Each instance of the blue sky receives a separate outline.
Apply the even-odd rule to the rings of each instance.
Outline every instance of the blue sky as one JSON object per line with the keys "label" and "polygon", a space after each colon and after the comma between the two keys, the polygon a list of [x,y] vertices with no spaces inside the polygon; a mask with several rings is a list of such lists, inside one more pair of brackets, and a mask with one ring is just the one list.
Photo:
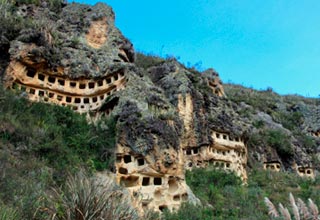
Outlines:
{"label": "blue sky", "polygon": [[[310,97],[318,97],[320,93],[320,0],[270,0],[266,1],[260,0],[176,0],[149,1],[143,0],[105,0],[104,2],[112,7],[116,14],[116,24],[125,36],[131,40],[136,50],[163,56],[172,55],[179,58],[182,63],[194,65],[202,63],[200,68],[204,69],[212,67],[218,71],[223,81],[239,84],[257,89],[264,89],[271,87],[280,94],[298,94]],[[81,1],[85,3],[95,4],[96,1]]]}

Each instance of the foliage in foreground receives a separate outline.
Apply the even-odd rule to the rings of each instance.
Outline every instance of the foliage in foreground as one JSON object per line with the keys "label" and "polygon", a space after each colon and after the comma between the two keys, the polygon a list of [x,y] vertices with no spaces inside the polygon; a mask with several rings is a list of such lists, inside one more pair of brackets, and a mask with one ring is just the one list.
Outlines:
{"label": "foliage in foreground", "polygon": [[[298,197],[297,202],[291,192],[289,195],[290,205],[291,209],[289,209],[285,207],[280,203],[279,204],[279,211],[278,211],[273,203],[266,197],[265,198],[265,203],[268,208],[270,217],[273,219],[278,219],[291,220],[293,215],[295,220],[316,220],[320,219],[319,211],[317,206],[313,201],[313,200],[309,198],[308,201],[308,207],[305,202],[299,198]],[[290,212],[289,210],[291,210],[291,213]]]}
{"label": "foliage in foreground", "polygon": [[300,178],[296,174],[288,173],[279,173],[260,170],[254,170],[249,173],[249,181],[247,185],[242,185],[238,177],[231,173],[227,174],[220,170],[209,169],[194,169],[186,174],[187,183],[195,194],[201,201],[204,206],[197,206],[190,204],[183,205],[179,211],[171,213],[167,211],[164,215],[164,219],[170,220],[187,219],[222,219],[234,220],[238,219],[255,220],[265,220],[269,219],[267,207],[264,202],[264,198],[268,197],[277,202],[288,206],[287,196],[290,192],[303,199],[314,198],[315,204],[319,204],[320,193],[317,187],[319,184],[320,179],[313,180]]}
{"label": "foliage in foreground", "polygon": [[96,126],[88,124],[85,117],[74,112],[70,109],[48,104],[38,103],[32,103],[23,98],[19,97],[19,94],[15,95],[0,88],[0,207],[0,216],[9,219],[48,219],[47,213],[38,209],[47,206],[48,189],[64,185],[67,174],[69,173],[73,174],[79,171],[79,167],[85,167],[89,172],[109,168],[113,163],[113,152],[115,140],[115,121],[112,119],[106,119]]}
{"label": "foliage in foreground", "polygon": [[108,179],[104,181],[96,179],[90,178],[80,171],[77,175],[69,177],[63,190],[55,190],[54,195],[49,204],[56,206],[51,209],[51,219],[56,220],[87,220],[92,219],[107,220],[111,219],[116,220],[124,219],[129,220],[138,220],[138,213],[129,205],[125,196],[126,196],[121,189],[112,182],[112,180]]}

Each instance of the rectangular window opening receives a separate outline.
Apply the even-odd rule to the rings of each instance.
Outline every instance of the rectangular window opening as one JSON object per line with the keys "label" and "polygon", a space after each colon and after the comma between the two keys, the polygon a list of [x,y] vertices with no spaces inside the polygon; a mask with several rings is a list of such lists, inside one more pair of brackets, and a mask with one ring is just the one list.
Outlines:
{"label": "rectangular window opening", "polygon": [[76,87],[76,82],[71,82],[69,83],[70,87]]}
{"label": "rectangular window opening", "polygon": [[61,79],[58,79],[58,81],[59,85],[64,86],[65,85],[65,81]]}
{"label": "rectangular window opening", "polygon": [[95,83],[93,82],[89,82],[89,88],[92,89],[95,87]]}
{"label": "rectangular window opening", "polygon": [[45,77],[43,74],[38,74],[38,79],[42,81],[44,81]]}
{"label": "rectangular window opening", "polygon": [[28,77],[33,78],[34,78],[34,77],[36,73],[35,69],[30,69],[32,68],[28,69],[27,74]]}
{"label": "rectangular window opening", "polygon": [[56,81],[55,77],[49,76],[48,78],[48,82],[53,83],[55,83],[55,79]]}
{"label": "rectangular window opening", "polygon": [[125,163],[129,163],[132,162],[131,155],[125,155],[124,157],[124,161]]}
{"label": "rectangular window opening", "polygon": [[162,183],[162,179],[158,177],[155,177],[154,180],[154,185],[161,185]]}
{"label": "rectangular window opening", "polygon": [[31,94],[35,94],[35,89],[30,89],[29,92]]}
{"label": "rectangular window opening", "polygon": [[72,102],[72,98],[70,97],[66,97],[66,102],[71,103]]}
{"label": "rectangular window opening", "polygon": [[39,90],[38,93],[39,96],[44,96],[45,93],[43,92],[45,91]]}
{"label": "rectangular window opening", "polygon": [[79,103],[77,104],[81,103],[81,99],[79,98],[75,98],[75,103]]}
{"label": "rectangular window opening", "polygon": [[142,184],[142,186],[148,186],[150,183],[150,178],[148,177],[143,177]]}
{"label": "rectangular window opening", "polygon": [[104,81],[100,80],[97,82],[99,87],[103,86],[103,82]]}
{"label": "rectangular window opening", "polygon": [[84,103],[87,104],[89,103],[89,98],[84,98]]}
{"label": "rectangular window opening", "polygon": [[85,89],[86,88],[86,84],[84,84],[80,83],[79,86],[80,89]]}
{"label": "rectangular window opening", "polygon": [[138,166],[143,166],[144,164],[144,159],[143,158],[139,158],[138,160],[137,158]]}

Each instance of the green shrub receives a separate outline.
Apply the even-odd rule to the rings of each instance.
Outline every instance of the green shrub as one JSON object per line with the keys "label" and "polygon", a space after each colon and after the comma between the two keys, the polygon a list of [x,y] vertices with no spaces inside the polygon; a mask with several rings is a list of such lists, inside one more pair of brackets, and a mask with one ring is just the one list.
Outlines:
{"label": "green shrub", "polygon": [[50,205],[49,209],[53,220],[78,220],[93,219],[110,220],[108,219],[119,220],[125,219],[132,220],[138,220],[138,213],[128,204],[124,194],[119,187],[114,184],[111,179],[107,179],[102,182],[102,180],[91,178],[82,172],[79,172],[77,175],[68,177],[66,184],[63,190],[58,189],[54,191],[52,199],[50,199]]}
{"label": "green shrub", "polygon": [[113,158],[116,135],[116,121],[111,117],[102,120],[96,125],[89,125],[86,120],[84,115],[80,115],[67,108],[41,103],[32,103],[23,98],[19,98],[19,94],[14,94],[0,88],[0,190],[0,202],[5,201],[7,205],[17,208],[18,214],[23,219],[48,219],[47,213],[43,212],[38,207],[45,207],[47,194],[46,190],[56,184],[63,186],[67,173],[74,173],[78,171],[80,167],[85,167],[89,170],[93,171],[97,169],[102,170],[110,168],[113,163]]}
{"label": "green shrub", "polygon": [[18,216],[18,211],[12,208],[8,207],[3,204],[0,203],[0,220],[15,220],[20,219],[19,214]]}
{"label": "green shrub", "polygon": [[276,149],[280,157],[285,158],[289,158],[293,156],[294,152],[289,139],[289,136],[284,133],[283,131],[279,130],[267,130],[265,134],[266,135],[267,143],[270,146]]}
{"label": "green shrub", "polygon": [[155,55],[149,54],[145,54],[137,51],[136,56],[135,64],[139,67],[146,69],[150,67],[155,66],[161,64],[165,62],[165,59]]}
{"label": "green shrub", "polygon": [[208,204],[213,208],[197,208],[199,209],[197,213],[203,217],[203,213],[208,214],[209,219],[267,219],[267,215],[265,213],[265,209],[262,201],[265,194],[259,187],[254,187],[248,188],[242,185],[240,178],[231,173],[227,173],[221,170],[216,170],[212,168],[206,169],[195,169],[186,173],[186,179],[187,183],[195,194],[201,200],[204,205]]}
{"label": "green shrub", "polygon": [[164,212],[163,217],[163,219],[168,220],[209,220],[213,219],[213,213],[212,209],[200,206],[193,205],[188,203],[184,203],[181,207],[177,212],[169,212],[168,210]]}
{"label": "green shrub", "polygon": [[282,124],[283,126],[284,127],[292,131],[296,129],[299,129],[300,125],[303,124],[304,120],[303,114],[300,112],[273,112],[272,116],[275,121]]}

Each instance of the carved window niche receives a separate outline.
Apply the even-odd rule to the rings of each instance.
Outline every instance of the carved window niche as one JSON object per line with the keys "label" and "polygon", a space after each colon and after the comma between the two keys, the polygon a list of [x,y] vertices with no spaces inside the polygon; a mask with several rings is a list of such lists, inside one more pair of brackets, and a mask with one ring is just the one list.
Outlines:
{"label": "carved window niche", "polygon": [[80,104],[81,103],[81,99],[79,98],[75,98],[75,101],[73,101],[77,104]]}
{"label": "carved window niche", "polygon": [[174,201],[180,201],[180,195],[174,195],[173,198]]}
{"label": "carved window niche", "polygon": [[97,83],[98,87],[102,87],[103,85],[103,81],[101,80],[100,79]]}
{"label": "carved window niche", "polygon": [[72,98],[68,96],[67,95],[66,100],[67,103],[71,103],[72,102]]}
{"label": "carved window niche", "polygon": [[132,161],[131,155],[126,155],[122,158],[124,158],[124,162],[127,163],[133,162]]}
{"label": "carved window niche", "polygon": [[80,83],[79,85],[79,89],[86,89],[86,84],[84,83]]}
{"label": "carved window niche", "polygon": [[184,201],[187,201],[188,199],[188,195],[189,194],[185,193],[181,195],[181,199]]}
{"label": "carved window niche", "polygon": [[89,102],[89,98],[84,98],[84,104],[88,104]]}
{"label": "carved window niche", "polygon": [[34,69],[30,68],[27,70],[27,76],[31,78],[34,78],[35,74],[36,76],[36,71]]}
{"label": "carved window niche", "polygon": [[26,87],[24,86],[20,86],[20,90],[23,92],[26,92]]}
{"label": "carved window niche", "polygon": [[168,209],[167,205],[161,205],[160,207],[159,205],[159,209],[162,213],[163,212],[167,209]]}
{"label": "carved window niche", "polygon": [[111,78],[107,78],[106,81],[107,84],[111,84],[112,81]]}
{"label": "carved window niche", "polygon": [[69,83],[70,87],[75,88],[77,84],[76,82],[71,82]]}
{"label": "carved window niche", "polygon": [[89,89],[93,89],[95,87],[95,83],[93,82],[89,82],[88,87],[89,85]]}
{"label": "carved window niche", "polygon": [[142,158],[138,158],[137,160],[138,166],[143,166],[145,163],[144,159]]}
{"label": "carved window niche", "polygon": [[162,185],[162,178],[158,177],[155,177],[153,183],[154,181],[154,185]]}
{"label": "carved window niche", "polygon": [[39,90],[38,93],[39,96],[42,97],[45,95],[45,92],[41,90]]}
{"label": "carved window niche", "polygon": [[65,85],[65,81],[62,79],[58,79],[58,81],[59,85],[64,86]]}
{"label": "carved window niche", "polygon": [[186,155],[191,155],[192,153],[191,149],[187,149],[186,151]]}
{"label": "carved window niche", "polygon": [[34,95],[35,93],[35,89],[32,89],[32,87],[29,91],[30,94]]}
{"label": "carved window niche", "polygon": [[55,94],[51,92],[49,92],[48,97],[50,98],[54,98]]}
{"label": "carved window niche", "polygon": [[56,80],[56,78],[51,76],[48,77],[48,82],[54,84]]}
{"label": "carved window niche", "polygon": [[150,185],[150,178],[148,177],[143,177],[142,182],[142,186],[146,186]]}
{"label": "carved window niche", "polygon": [[193,150],[193,154],[198,154],[199,153],[199,149],[198,148],[194,148]]}
{"label": "carved window niche", "polygon": [[44,81],[45,79],[45,75],[41,74],[38,74],[38,78],[40,81]]}
{"label": "carved window niche", "polygon": [[128,175],[128,170],[126,168],[120,167],[119,169],[119,173],[122,174],[126,175],[127,173]]}

